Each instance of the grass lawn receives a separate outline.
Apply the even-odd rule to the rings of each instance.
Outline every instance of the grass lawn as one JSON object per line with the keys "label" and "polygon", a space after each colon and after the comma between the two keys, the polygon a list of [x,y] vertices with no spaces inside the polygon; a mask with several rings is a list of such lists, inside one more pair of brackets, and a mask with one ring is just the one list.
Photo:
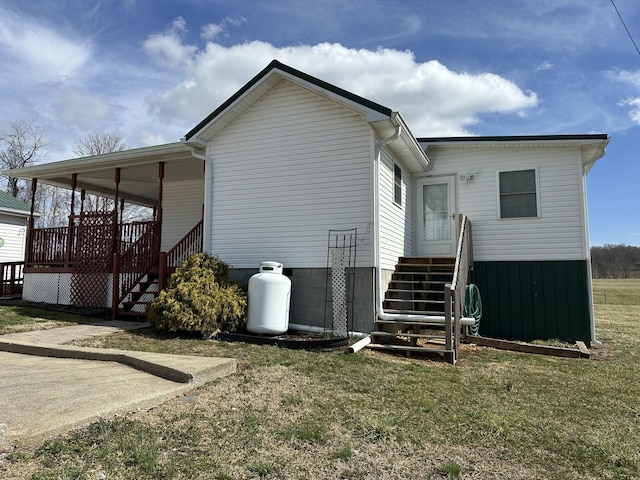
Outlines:
{"label": "grass lawn", "polygon": [[74,324],[95,322],[97,320],[87,317],[78,315],[59,309],[46,310],[27,305],[21,305],[13,302],[8,306],[0,306],[0,334],[17,333],[26,331],[41,330]]}
{"label": "grass lawn", "polygon": [[640,305],[640,279],[593,279],[593,286],[594,304],[600,304],[636,305]]}
{"label": "grass lawn", "polygon": [[194,390],[150,410],[104,420],[43,445],[35,450],[16,450],[0,459],[0,478],[31,479],[314,479],[329,478],[352,479],[626,479],[640,478],[640,306],[596,305],[597,336],[604,344],[595,350],[592,360],[565,359],[466,346],[457,365],[367,351],[352,355],[336,352],[300,352],[275,347],[225,343],[185,338],[163,338],[148,331],[120,334],[97,339],[86,345],[176,353],[237,357],[239,373]]}

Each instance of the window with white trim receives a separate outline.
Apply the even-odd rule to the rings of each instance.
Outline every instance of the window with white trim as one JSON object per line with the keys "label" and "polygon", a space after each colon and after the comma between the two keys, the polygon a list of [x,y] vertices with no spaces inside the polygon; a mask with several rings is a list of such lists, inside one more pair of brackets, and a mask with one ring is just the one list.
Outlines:
{"label": "window with white trim", "polygon": [[515,218],[538,217],[538,201],[536,169],[528,169],[530,170],[508,171],[499,172],[499,217],[504,219],[509,218]]}
{"label": "window with white trim", "polygon": [[394,202],[398,205],[402,205],[402,170],[398,164],[394,163]]}

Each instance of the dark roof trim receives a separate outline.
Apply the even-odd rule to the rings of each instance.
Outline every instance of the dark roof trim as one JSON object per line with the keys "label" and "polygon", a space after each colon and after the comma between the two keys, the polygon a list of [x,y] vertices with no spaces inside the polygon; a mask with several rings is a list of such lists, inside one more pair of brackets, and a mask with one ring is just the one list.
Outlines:
{"label": "dark roof trim", "polygon": [[453,137],[425,137],[417,138],[418,142],[425,143],[467,142],[471,143],[480,142],[503,142],[526,141],[560,141],[583,140],[606,140],[609,138],[607,134],[570,134],[568,135],[535,135],[513,136],[475,136]]}
{"label": "dark roof trim", "polygon": [[274,60],[227,100],[185,135],[187,141],[208,124],[248,91],[272,70],[277,69],[338,95],[363,106],[388,116],[392,115],[392,110],[388,108],[359,96],[345,90],[322,80],[295,69],[276,60]]}

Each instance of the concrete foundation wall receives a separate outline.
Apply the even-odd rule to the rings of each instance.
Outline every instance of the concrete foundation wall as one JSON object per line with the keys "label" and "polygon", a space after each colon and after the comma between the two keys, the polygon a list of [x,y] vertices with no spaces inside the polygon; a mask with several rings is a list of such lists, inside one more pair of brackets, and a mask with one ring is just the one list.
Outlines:
{"label": "concrete foundation wall", "polygon": [[[332,308],[330,303],[326,305],[326,325],[325,321],[325,295],[327,280],[331,289],[331,278],[327,278],[327,268],[298,268],[284,270],[292,282],[290,317],[290,323],[324,327],[330,329]],[[353,319],[349,318],[349,329],[361,332],[369,332],[373,330],[375,313],[374,280],[374,268],[363,267],[356,269],[353,314]],[[255,269],[231,269],[229,278],[247,287],[250,277],[259,271]]]}

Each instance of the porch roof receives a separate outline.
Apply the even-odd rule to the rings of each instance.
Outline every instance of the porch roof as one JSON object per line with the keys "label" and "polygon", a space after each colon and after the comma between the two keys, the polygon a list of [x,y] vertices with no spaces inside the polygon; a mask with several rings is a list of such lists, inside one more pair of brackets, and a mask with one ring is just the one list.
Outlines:
{"label": "porch roof", "polygon": [[71,189],[72,183],[72,174],[77,174],[77,190],[85,189],[87,193],[113,198],[115,191],[115,168],[121,168],[119,189],[120,197],[130,202],[150,207],[156,206],[158,202],[159,178],[158,162],[165,162],[164,183],[188,180],[199,178],[203,176],[203,161],[192,156],[190,148],[180,142],[134,149],[99,155],[65,160],[3,171],[2,173],[12,177],[30,180],[36,178],[38,182]]}

